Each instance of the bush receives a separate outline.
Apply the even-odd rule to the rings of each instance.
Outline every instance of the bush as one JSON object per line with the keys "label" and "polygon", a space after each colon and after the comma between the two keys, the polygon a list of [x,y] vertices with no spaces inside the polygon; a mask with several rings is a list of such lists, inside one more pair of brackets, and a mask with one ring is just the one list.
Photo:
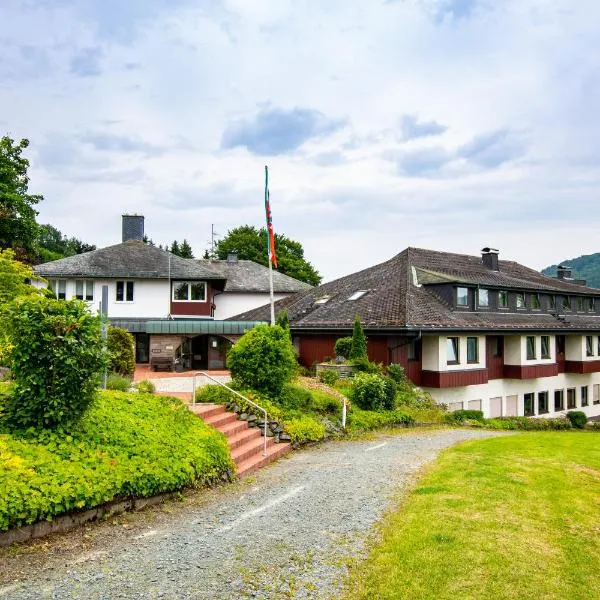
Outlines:
{"label": "bush", "polygon": [[461,423],[465,421],[475,421],[484,422],[484,417],[483,412],[478,410],[458,410],[448,413],[445,417],[446,421],[452,423]]}
{"label": "bush", "polygon": [[393,364],[388,365],[387,370],[387,376],[399,384],[405,382],[406,379],[405,374],[405,369],[401,365],[392,363]]}
{"label": "bush", "polygon": [[312,441],[319,441],[325,438],[327,431],[325,425],[314,418],[309,416],[301,416],[284,421],[285,430],[290,436],[292,443],[300,443]]}
{"label": "bush", "polygon": [[396,403],[397,385],[395,381],[389,377],[383,377],[385,388],[385,397],[383,407],[386,410],[392,410],[396,408]]}
{"label": "bush", "polygon": [[371,362],[366,358],[360,358],[356,359],[352,359],[351,364],[355,366],[358,372],[374,374],[382,374],[383,370],[382,365],[377,363]]}
{"label": "bush", "polygon": [[134,387],[141,393],[145,393],[154,394],[156,390],[155,385],[151,381],[147,380],[143,380],[136,383]]}
{"label": "bush", "polygon": [[204,385],[196,389],[196,402],[202,403],[225,404],[235,399],[237,397],[222,386],[215,384],[207,384],[209,385]]}
{"label": "bush", "polygon": [[360,373],[354,377],[352,386],[350,390],[350,398],[358,407],[364,410],[380,410],[385,408],[389,401],[389,383],[383,378],[378,375],[365,373]]}
{"label": "bush", "polygon": [[352,337],[352,344],[349,358],[354,359],[368,359],[367,346],[367,340],[361,324],[360,317],[356,314]]}
{"label": "bush", "polygon": [[117,498],[141,497],[179,490],[186,486],[212,483],[221,479],[234,469],[225,437],[191,413],[179,400],[158,396],[142,396],[117,392],[100,392],[97,399],[78,423],[70,429],[13,431],[0,430],[0,454],[4,458],[0,465],[0,530],[26,525],[68,512],[90,508]]}
{"label": "bush", "polygon": [[325,392],[318,390],[312,390],[313,400],[313,404],[312,409],[316,412],[324,414],[333,414],[335,415],[340,414],[342,406],[341,400]]}
{"label": "bush", "polygon": [[106,388],[109,390],[120,391],[124,392],[128,391],[131,386],[131,379],[123,376],[116,373],[110,373],[107,377]]}
{"label": "bush", "polygon": [[352,337],[343,337],[336,340],[334,347],[335,357],[342,357],[346,359],[350,358],[352,347]]}
{"label": "bush", "polygon": [[322,382],[333,387],[339,378],[337,371],[333,370],[325,370],[320,372],[319,379]]}
{"label": "bush", "polygon": [[54,427],[62,423],[73,422],[80,418],[94,398],[99,381],[100,374],[106,363],[106,357],[102,343],[100,318],[89,313],[84,302],[33,296],[18,298],[9,305],[7,323],[10,340],[14,347],[11,353],[11,369],[15,383],[11,396],[6,403],[5,410],[11,422],[17,426]]}
{"label": "bush", "polygon": [[309,411],[312,407],[313,399],[311,392],[304,388],[290,384],[286,384],[283,389],[280,395],[274,402],[281,405],[286,408],[297,410]]}
{"label": "bush", "polygon": [[227,364],[231,372],[233,379],[243,386],[265,393],[273,398],[277,398],[283,390],[284,385],[292,380],[296,371],[296,360],[294,350],[288,332],[279,326],[258,325],[243,335],[240,339],[231,349],[228,356]]}
{"label": "bush", "polygon": [[415,420],[411,414],[406,411],[397,409],[390,411],[366,411],[353,406],[348,415],[347,424],[347,429],[354,432],[365,431],[369,431],[377,428],[401,425],[402,426],[409,426],[414,424]]}
{"label": "bush", "polygon": [[565,415],[570,422],[573,427],[579,429],[583,429],[587,422],[587,417],[585,413],[581,411],[570,411]]}
{"label": "bush", "polygon": [[567,430],[571,429],[571,424],[569,420],[565,418],[540,418],[518,417],[501,417],[497,418],[485,420],[483,424],[488,428],[500,430],[521,430],[525,431],[556,430]]}
{"label": "bush", "polygon": [[109,327],[107,333],[107,348],[109,356],[109,370],[113,372],[124,376],[133,375],[135,367],[135,344],[133,335],[124,329],[116,327]]}

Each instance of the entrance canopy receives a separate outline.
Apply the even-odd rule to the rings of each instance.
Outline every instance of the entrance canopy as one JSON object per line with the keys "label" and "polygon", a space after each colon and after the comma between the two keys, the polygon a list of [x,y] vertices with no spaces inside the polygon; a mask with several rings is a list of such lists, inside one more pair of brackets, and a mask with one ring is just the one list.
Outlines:
{"label": "entrance canopy", "polygon": [[221,335],[225,334],[236,335],[240,335],[265,321],[224,321],[202,320],[183,320],[172,320],[146,321],[146,332],[152,334],[204,334]]}

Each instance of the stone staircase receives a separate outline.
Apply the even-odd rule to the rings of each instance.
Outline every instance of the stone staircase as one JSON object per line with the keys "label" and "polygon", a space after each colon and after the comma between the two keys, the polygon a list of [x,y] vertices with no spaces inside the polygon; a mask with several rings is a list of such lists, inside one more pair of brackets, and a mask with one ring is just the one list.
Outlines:
{"label": "stone staircase", "polygon": [[237,467],[237,474],[238,478],[244,477],[287,453],[291,448],[291,444],[282,442],[277,444],[272,436],[267,438],[267,455],[263,457],[264,443],[261,429],[254,427],[250,427],[247,421],[239,420],[236,414],[232,412],[227,412],[223,406],[214,404],[197,404],[189,406],[190,410],[200,417],[206,423],[221,431],[227,438],[232,457]]}

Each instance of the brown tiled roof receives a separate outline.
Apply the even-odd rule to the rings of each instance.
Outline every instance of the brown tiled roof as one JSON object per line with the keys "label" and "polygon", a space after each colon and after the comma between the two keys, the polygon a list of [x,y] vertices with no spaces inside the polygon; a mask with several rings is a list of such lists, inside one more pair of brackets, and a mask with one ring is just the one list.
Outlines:
{"label": "brown tiled roof", "polygon": [[[287,310],[292,329],[350,329],[357,314],[366,329],[489,329],[493,330],[544,329],[568,330],[573,329],[600,329],[600,316],[574,314],[562,319],[544,312],[534,314],[454,310],[429,289],[427,284],[457,282],[477,284],[505,289],[561,293],[594,296],[600,301],[600,291],[551,278],[512,261],[499,261],[499,271],[493,271],[484,265],[480,257],[440,252],[414,248],[408,248],[391,259],[369,268],[286,298],[276,303],[276,311]],[[268,320],[269,305],[235,316],[234,320]],[[360,290],[367,292],[356,300],[349,300],[350,296]],[[317,302],[327,298],[323,304]]]}

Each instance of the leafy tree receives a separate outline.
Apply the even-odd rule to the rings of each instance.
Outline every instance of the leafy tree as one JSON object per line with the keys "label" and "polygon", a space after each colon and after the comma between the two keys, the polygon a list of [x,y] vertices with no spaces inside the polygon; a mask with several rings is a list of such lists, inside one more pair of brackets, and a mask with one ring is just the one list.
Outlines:
{"label": "leafy tree", "polygon": [[35,275],[30,267],[16,260],[14,251],[10,249],[5,250],[0,250],[0,307],[4,307],[10,302],[19,296],[38,295],[43,293],[41,289],[35,288],[26,281],[45,281],[40,277]]}
{"label": "leafy tree", "polygon": [[49,224],[39,226],[40,235],[38,239],[37,262],[45,262],[91,251],[96,249],[95,245],[86,243],[74,237],[68,238],[64,235],[55,227]]}
{"label": "leafy tree", "polygon": [[5,403],[5,412],[10,422],[19,427],[34,427],[51,428],[76,421],[92,402],[106,358],[101,335],[101,318],[90,314],[84,302],[75,300],[64,301],[46,297],[26,296],[14,300],[7,309],[9,339],[13,346],[10,364],[15,383],[11,394]]}
{"label": "leafy tree", "polygon": [[[219,259],[226,259],[229,252],[237,252],[239,258],[243,260],[251,260],[268,267],[268,260],[266,244],[266,230],[245,225],[230,230],[227,235],[216,243],[216,252]],[[275,243],[278,265],[278,271],[289,276],[313,285],[320,285],[321,277],[311,264],[305,259],[303,247],[300,243],[290,239],[283,235],[275,234]]]}
{"label": "leafy tree", "polygon": [[337,339],[334,346],[334,350],[336,357],[342,357],[347,359],[350,357],[352,349],[352,337],[343,337]]}
{"label": "leafy tree", "polygon": [[180,246],[179,251],[179,256],[190,259],[194,258],[193,252],[191,247],[187,240],[185,239],[184,239]]}
{"label": "leafy tree", "polygon": [[367,348],[367,340],[361,324],[360,317],[356,315],[353,329],[352,340],[352,344],[349,359],[368,359]]}
{"label": "leafy tree", "polygon": [[22,256],[27,257],[34,255],[39,230],[36,220],[37,211],[33,207],[42,200],[43,196],[28,193],[29,179],[27,171],[30,163],[22,154],[30,143],[26,138],[17,143],[8,136],[3,136],[0,140],[0,249],[13,248]]}
{"label": "leafy tree", "polygon": [[175,255],[179,256],[180,255],[180,251],[179,244],[176,239],[172,244],[170,248],[170,252]]}
{"label": "leafy tree", "polygon": [[259,325],[245,333],[231,349],[228,355],[227,365],[231,372],[233,380],[245,387],[265,393],[274,399],[278,399],[282,392],[286,383],[292,380],[296,372],[297,363],[293,347],[288,333],[280,326]]}

